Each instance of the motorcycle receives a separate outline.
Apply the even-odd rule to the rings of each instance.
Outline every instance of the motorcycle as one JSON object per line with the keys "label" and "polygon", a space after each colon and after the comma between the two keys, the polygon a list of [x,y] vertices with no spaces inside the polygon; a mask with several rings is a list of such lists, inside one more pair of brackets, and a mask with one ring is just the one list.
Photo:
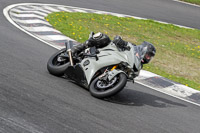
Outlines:
{"label": "motorcycle", "polygon": [[80,53],[76,56],[72,56],[71,49],[75,44],[71,41],[65,42],[66,48],[60,50],[51,56],[47,64],[47,68],[50,74],[57,76],[64,76],[74,81],[81,86],[89,90],[91,95],[97,98],[103,98],[110,97],[116,94],[122,90],[125,86],[127,82],[134,78],[130,78],[134,71],[134,62],[136,57],[134,56],[133,45],[129,43],[127,45],[123,50],[118,48],[112,41],[106,46],[102,48],[98,48],[98,49],[94,46],[87,49]]}

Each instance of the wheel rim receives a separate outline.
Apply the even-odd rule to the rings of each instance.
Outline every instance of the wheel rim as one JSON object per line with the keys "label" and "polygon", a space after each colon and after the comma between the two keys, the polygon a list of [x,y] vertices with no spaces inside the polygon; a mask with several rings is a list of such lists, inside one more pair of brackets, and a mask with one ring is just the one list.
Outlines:
{"label": "wheel rim", "polygon": [[96,82],[96,85],[97,89],[103,91],[108,89],[112,87],[117,81],[117,77],[114,77],[111,81],[99,80]]}
{"label": "wheel rim", "polygon": [[65,53],[65,51],[63,51],[57,55],[53,60],[52,64],[56,66],[60,66],[67,63],[68,61],[68,59],[66,58],[61,57],[61,55]]}

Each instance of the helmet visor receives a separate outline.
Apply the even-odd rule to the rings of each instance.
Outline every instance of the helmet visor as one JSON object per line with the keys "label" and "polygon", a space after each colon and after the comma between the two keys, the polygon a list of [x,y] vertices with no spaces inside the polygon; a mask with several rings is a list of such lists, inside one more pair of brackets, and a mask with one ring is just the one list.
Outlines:
{"label": "helmet visor", "polygon": [[153,59],[154,55],[149,53],[146,53],[142,61],[143,64],[147,64],[148,63]]}

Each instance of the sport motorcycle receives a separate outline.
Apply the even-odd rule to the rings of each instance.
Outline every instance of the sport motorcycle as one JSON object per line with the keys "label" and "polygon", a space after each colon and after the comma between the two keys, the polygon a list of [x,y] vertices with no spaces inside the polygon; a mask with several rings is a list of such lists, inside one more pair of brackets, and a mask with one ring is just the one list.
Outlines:
{"label": "sport motorcycle", "polygon": [[[133,80],[132,76],[134,72],[134,64],[136,60],[136,56],[134,54],[134,45],[128,43],[126,47],[125,46],[123,50],[117,47],[112,41],[106,46],[102,48],[96,48],[96,46],[91,47],[86,49],[75,56],[72,55],[71,49],[75,45],[73,41],[68,41],[64,44],[66,48],[60,50],[51,56],[47,64],[47,68],[50,74],[57,76],[64,76],[85,88],[88,89],[92,96],[99,98],[103,98],[110,97],[120,92],[125,86],[128,81]],[[91,33],[90,37],[93,35]]]}

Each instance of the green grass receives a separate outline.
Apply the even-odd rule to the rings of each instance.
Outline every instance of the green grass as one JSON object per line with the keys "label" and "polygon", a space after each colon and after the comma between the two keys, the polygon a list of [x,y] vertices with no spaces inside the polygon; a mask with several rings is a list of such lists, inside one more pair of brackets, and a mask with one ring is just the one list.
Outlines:
{"label": "green grass", "polygon": [[144,66],[144,69],[160,75],[193,88],[200,90],[200,30],[195,30],[182,28],[175,26],[171,24],[163,24],[156,22],[152,20],[140,20],[132,18],[125,18],[108,15],[106,15],[83,13],[58,12],[47,15],[46,19],[53,27],[60,31],[67,36],[76,40],[82,43],[88,39],[88,36],[91,31],[98,32],[102,32],[108,35],[112,40],[115,35],[119,35],[123,37],[124,40],[137,44],[141,44],[144,40],[152,43],[156,46],[157,50],[156,56],[153,61],[149,64]]}
{"label": "green grass", "polygon": [[200,5],[200,0],[182,0],[180,1],[184,1],[189,3],[196,4]]}

